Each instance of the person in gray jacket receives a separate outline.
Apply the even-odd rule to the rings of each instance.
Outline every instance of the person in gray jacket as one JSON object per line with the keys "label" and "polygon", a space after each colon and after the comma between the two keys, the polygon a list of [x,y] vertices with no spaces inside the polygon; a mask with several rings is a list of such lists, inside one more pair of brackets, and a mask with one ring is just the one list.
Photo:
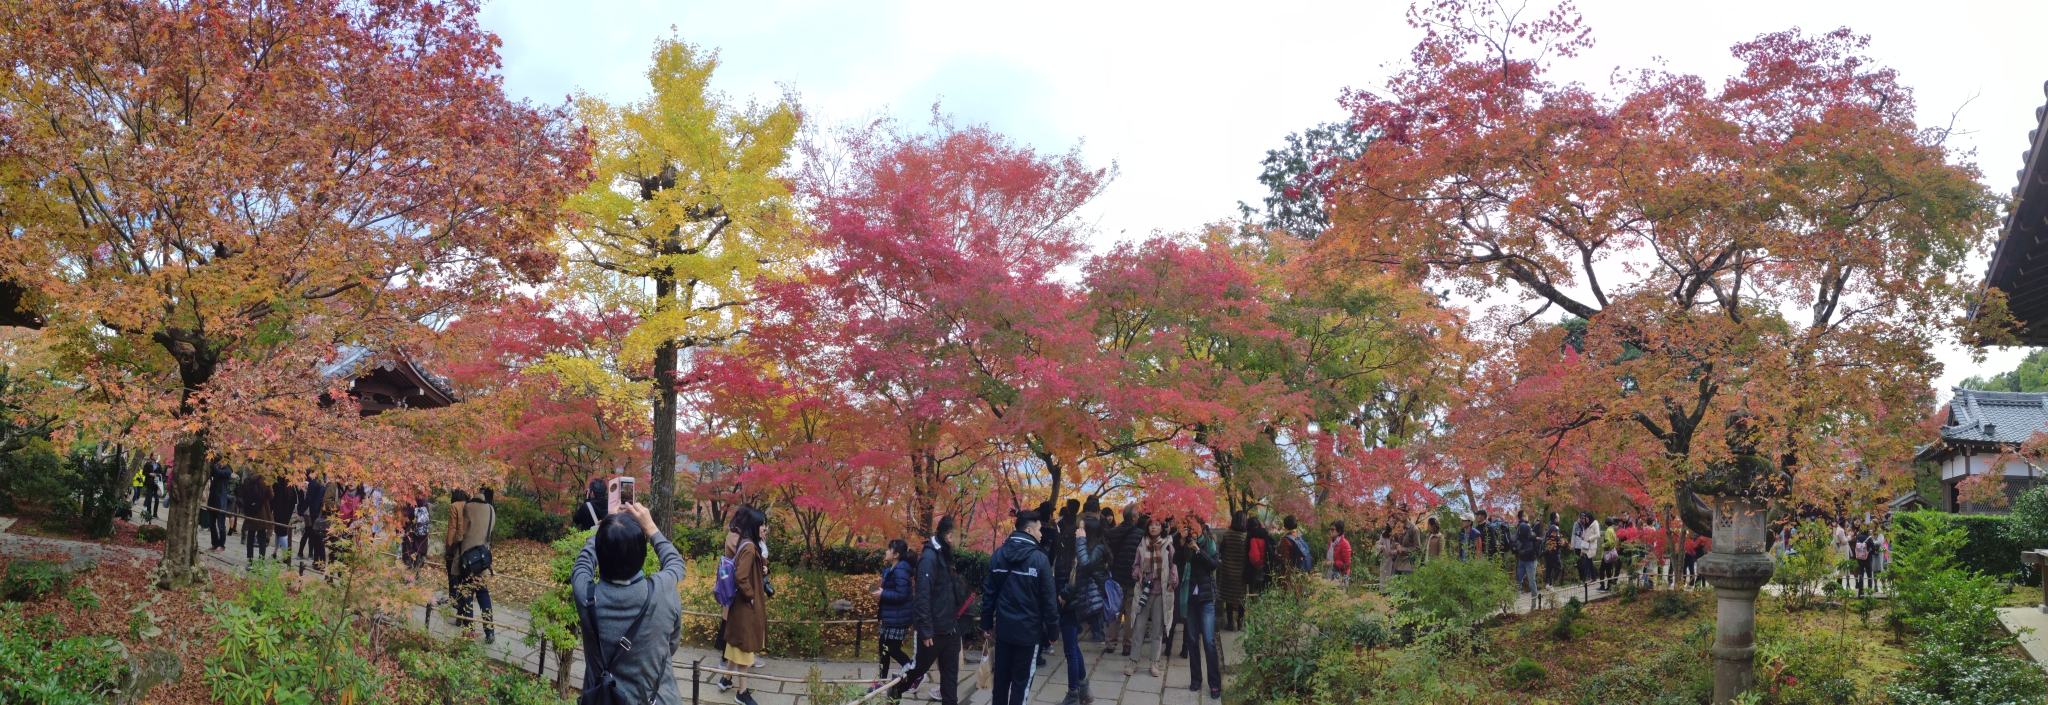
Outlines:
{"label": "person in gray jacket", "polygon": [[[604,518],[578,555],[572,573],[572,587],[580,619],[594,619],[596,625],[583,624],[585,660],[584,688],[594,687],[605,660],[614,658],[610,670],[622,693],[632,702],[678,705],[683,701],[670,661],[680,638],[682,606],[678,585],[685,575],[685,561],[668,538],[661,533],[645,506],[629,502],[619,512]],[[641,570],[650,543],[659,557],[660,571],[649,576]],[[625,633],[637,621],[637,630]]]}

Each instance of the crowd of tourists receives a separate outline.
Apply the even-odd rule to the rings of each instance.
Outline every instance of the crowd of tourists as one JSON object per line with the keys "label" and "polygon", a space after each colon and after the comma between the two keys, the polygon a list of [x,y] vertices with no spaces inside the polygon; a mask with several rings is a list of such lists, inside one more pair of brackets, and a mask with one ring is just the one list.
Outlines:
{"label": "crowd of tourists", "polygon": [[[1490,559],[1512,566],[1516,588],[1532,596],[1567,585],[1608,592],[1631,580],[1649,585],[1659,578],[1678,585],[1690,581],[1695,561],[1705,553],[1711,542],[1703,538],[1684,541],[1681,564],[1663,549],[1665,542],[1683,533],[1654,516],[1597,516],[1583,511],[1567,522],[1559,511],[1533,517],[1524,509],[1512,514],[1481,509],[1471,513],[1452,515],[1434,513],[1417,518],[1398,513],[1380,526],[1368,550],[1378,563],[1377,584],[1385,590],[1395,577],[1413,573],[1421,565],[1448,558],[1459,560]],[[1326,576],[1342,581],[1352,581],[1351,559],[1352,549],[1343,521],[1331,525]],[[1455,519],[1456,526],[1445,526],[1446,519]]]}
{"label": "crowd of tourists", "polygon": [[[208,534],[208,551],[227,552],[230,538],[239,540],[247,563],[269,560],[288,565],[294,562],[317,571],[363,545],[359,539],[378,537],[386,525],[387,501],[381,490],[366,485],[330,482],[322,475],[308,471],[301,482],[289,482],[283,475],[271,478],[216,460],[209,464],[201,522]],[[442,561],[448,580],[448,595],[441,601],[454,603],[458,624],[473,638],[478,622],[473,609],[481,607],[483,640],[495,642],[490,592],[483,578],[491,569],[490,538],[496,519],[493,489],[485,486],[472,495],[463,489],[452,489]],[[433,530],[432,501],[422,493],[397,508],[402,563],[416,571],[425,565]],[[153,455],[134,475],[131,500],[139,504],[144,523],[155,521],[172,471]]]}

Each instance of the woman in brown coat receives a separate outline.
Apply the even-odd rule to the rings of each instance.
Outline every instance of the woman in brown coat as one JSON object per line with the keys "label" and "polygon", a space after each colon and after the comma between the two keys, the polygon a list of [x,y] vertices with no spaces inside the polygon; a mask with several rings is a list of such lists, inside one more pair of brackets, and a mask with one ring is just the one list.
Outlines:
{"label": "woman in brown coat", "polygon": [[[767,568],[761,545],[766,516],[761,510],[742,506],[735,514],[733,530],[740,539],[734,562],[735,595],[727,610],[724,658],[741,672],[755,664],[758,653],[764,649],[766,640],[765,579]],[[734,699],[743,705],[756,705],[744,675],[736,678],[738,692]]]}

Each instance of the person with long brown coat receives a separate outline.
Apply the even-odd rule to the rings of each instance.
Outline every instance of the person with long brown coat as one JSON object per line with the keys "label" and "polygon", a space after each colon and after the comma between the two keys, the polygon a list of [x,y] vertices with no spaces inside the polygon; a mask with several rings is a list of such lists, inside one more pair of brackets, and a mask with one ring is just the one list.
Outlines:
{"label": "person with long brown coat", "polygon": [[[734,596],[727,610],[724,658],[741,672],[755,664],[759,652],[764,649],[766,637],[765,580],[767,565],[760,548],[766,515],[759,509],[743,506],[736,514],[733,527],[740,539],[734,562]],[[738,692],[734,699],[743,705],[757,705],[748,686],[747,676],[735,678]]]}
{"label": "person with long brown coat", "polygon": [[1244,526],[1245,513],[1240,510],[1233,513],[1228,528],[1220,532],[1220,566],[1217,573],[1219,597],[1222,602],[1222,629],[1229,631],[1235,631],[1241,628],[1247,592],[1246,573],[1248,559]]}

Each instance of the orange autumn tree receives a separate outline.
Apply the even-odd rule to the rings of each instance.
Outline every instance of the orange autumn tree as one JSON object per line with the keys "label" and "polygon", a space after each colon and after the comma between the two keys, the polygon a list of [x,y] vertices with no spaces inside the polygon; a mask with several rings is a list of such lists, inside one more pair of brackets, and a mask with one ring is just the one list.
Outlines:
{"label": "orange autumn tree", "polygon": [[[1549,80],[1550,62],[1591,45],[1591,34],[1568,4],[1530,22],[1445,0],[1412,8],[1411,23],[1429,32],[1382,91],[1348,94],[1355,128],[1375,137],[1362,156],[1341,166],[1328,187],[1334,222],[1316,245],[1325,261],[1390,266],[1416,279],[1451,283],[1469,297],[1506,293],[1536,304],[1527,318],[1494,327],[1524,369],[1542,369],[1544,392],[1522,390],[1533,375],[1494,375],[1490,393],[1543,401],[1492,403],[1494,437],[1465,462],[1498,465],[1502,484],[1534,490],[1554,485],[1553,477],[1638,459],[1647,486],[1659,493],[1819,497],[1897,477],[1919,439],[1938,364],[1929,349],[1967,334],[1960,321],[1978,285],[1967,270],[1969,255],[1986,247],[1993,202],[1969,165],[1942,143],[1947,132],[1916,124],[1912,90],[1862,53],[1868,40],[1845,29],[1814,36],[1791,29],[1733,45],[1743,68],[1716,90],[1702,77],[1653,70],[1618,72],[1609,92]],[[1585,323],[1571,354],[1529,322],[1558,310]],[[1696,530],[1708,534],[1697,501],[1675,502]]]}
{"label": "orange autumn tree", "polygon": [[[306,371],[335,342],[387,347],[427,316],[444,315],[482,294],[553,269],[543,242],[558,224],[558,203],[582,187],[586,150],[560,113],[507,100],[499,86],[495,38],[477,27],[474,3],[401,0],[392,2],[203,0],[181,3],[123,0],[84,4],[38,1],[7,4],[0,53],[11,73],[0,89],[0,210],[8,232],[0,241],[0,277],[26,287],[50,321],[50,330],[75,344],[88,374],[109,346],[146,352],[164,377],[117,387],[123,409],[147,411],[140,431],[171,439],[175,449],[162,583],[182,586],[199,577],[195,532],[209,455],[217,438],[251,435],[235,408],[290,424],[224,445],[240,458],[264,444],[301,444],[301,429],[326,425],[332,446],[301,449],[332,459],[391,450],[404,424],[346,426],[347,414],[316,414],[319,382]],[[404,464],[379,464],[350,473],[356,480],[416,471]],[[120,370],[99,370],[101,379],[120,380]]]}

